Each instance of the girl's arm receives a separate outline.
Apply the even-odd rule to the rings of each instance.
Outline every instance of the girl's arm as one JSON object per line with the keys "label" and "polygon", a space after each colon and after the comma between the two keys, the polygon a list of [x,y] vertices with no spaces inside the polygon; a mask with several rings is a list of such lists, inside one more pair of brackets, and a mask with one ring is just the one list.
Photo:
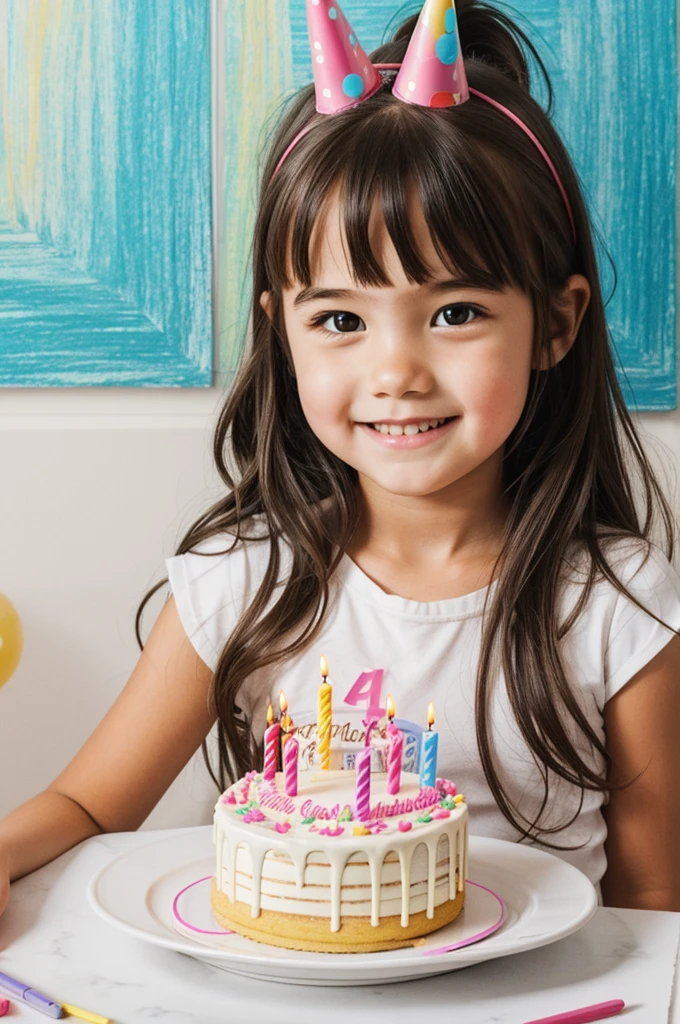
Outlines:
{"label": "girl's arm", "polygon": [[605,905],[626,908],[680,911],[680,872],[677,866],[680,837],[680,637],[675,636],[666,647],[605,705],[604,718],[607,748],[613,759],[612,781],[622,781],[643,772],[629,788],[612,793],[604,812],[609,834],[605,846],[608,864],[601,888]]}
{"label": "girl's arm", "polygon": [[0,914],[6,894],[7,875],[13,880],[47,863],[89,836],[104,832],[137,830],[208,733],[215,719],[208,706],[212,672],[195,652],[180,622],[173,597],[160,612],[144,650],[126,686],[98,727],[66,768],[45,791],[0,821]]}

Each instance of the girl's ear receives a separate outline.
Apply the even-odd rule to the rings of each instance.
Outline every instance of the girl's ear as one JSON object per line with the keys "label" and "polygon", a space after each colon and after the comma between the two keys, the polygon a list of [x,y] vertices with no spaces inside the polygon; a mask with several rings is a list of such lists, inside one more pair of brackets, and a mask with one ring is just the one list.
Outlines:
{"label": "girl's ear", "polygon": [[[591,290],[588,280],[582,275],[572,275],[567,281],[562,293],[553,309],[551,327],[551,355],[552,365],[556,365],[568,352],[575,341],[591,297]],[[534,365],[534,369],[549,370],[547,352],[541,352],[538,366]]]}
{"label": "girl's ear", "polygon": [[259,301],[262,308],[271,321],[271,294],[268,290],[261,293]]}

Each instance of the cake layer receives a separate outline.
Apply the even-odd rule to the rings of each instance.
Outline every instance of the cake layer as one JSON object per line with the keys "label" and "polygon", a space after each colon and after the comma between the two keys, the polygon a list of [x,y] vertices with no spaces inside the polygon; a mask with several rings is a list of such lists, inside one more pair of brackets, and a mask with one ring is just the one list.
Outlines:
{"label": "cake layer", "polygon": [[[264,858],[260,889],[260,908],[282,913],[303,913],[326,918],[331,917],[331,866],[320,852],[312,852],[307,859],[302,886],[298,888],[296,866],[287,854],[269,851]],[[358,852],[351,855],[344,869],[340,885],[340,916],[370,916],[373,902],[370,866],[365,854]],[[390,850],[384,860],[380,879],[379,918],[401,915],[402,903],[401,865],[397,854]],[[409,903],[410,914],[426,911],[428,890],[428,853],[424,844],[418,844],[411,863]],[[448,837],[443,835],[438,842],[435,875],[434,907],[450,899]],[[252,865],[248,849],[241,844],[237,849],[235,901],[252,905]],[[231,893],[229,869],[223,862],[220,891]]]}
{"label": "cake layer", "polygon": [[338,932],[329,931],[327,920],[301,915],[285,915],[264,909],[255,921],[250,917],[247,906],[240,903],[233,904],[225,894],[218,891],[213,883],[211,900],[214,918],[223,927],[260,942],[296,950],[338,953],[365,953],[389,950],[417,944],[418,939],[453,921],[464,908],[464,890],[457,893],[456,897],[437,907],[430,919],[424,911],[412,915],[407,926],[403,928],[397,916],[381,921],[379,930],[372,926],[370,917],[343,918]]}

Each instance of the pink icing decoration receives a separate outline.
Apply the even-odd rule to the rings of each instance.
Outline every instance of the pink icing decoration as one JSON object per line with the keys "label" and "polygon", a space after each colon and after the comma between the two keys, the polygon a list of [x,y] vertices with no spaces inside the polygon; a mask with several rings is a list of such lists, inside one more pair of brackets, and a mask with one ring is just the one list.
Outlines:
{"label": "pink icing decoration", "polygon": [[450,810],[442,808],[432,812],[432,819],[442,819],[450,817]]}
{"label": "pink icing decoration", "polygon": [[234,805],[236,802],[236,798],[233,792],[230,791],[221,799],[224,804]]}
{"label": "pink icing decoration", "polygon": [[398,827],[401,832],[406,832],[412,830],[412,822],[405,820],[399,820]]}
{"label": "pink icing decoration", "polygon": [[344,828],[338,825],[334,830],[328,826],[323,829],[319,830],[319,835],[326,835],[331,837],[335,837],[340,835],[344,833]]}
{"label": "pink icing decoration", "polygon": [[383,831],[387,828],[387,824],[383,821],[375,821],[377,822],[365,823],[365,827],[373,834],[379,833]]}
{"label": "pink icing decoration", "polygon": [[436,780],[436,787],[444,792],[446,795],[455,796],[457,791],[455,784],[446,779],[438,778]]}
{"label": "pink icing decoration", "polygon": [[290,822],[277,822],[275,825],[275,830],[277,833],[284,834],[290,830],[291,826]]}
{"label": "pink icing decoration", "polygon": [[259,822],[264,821],[266,817],[259,808],[251,808],[243,817],[243,822],[246,823]]}

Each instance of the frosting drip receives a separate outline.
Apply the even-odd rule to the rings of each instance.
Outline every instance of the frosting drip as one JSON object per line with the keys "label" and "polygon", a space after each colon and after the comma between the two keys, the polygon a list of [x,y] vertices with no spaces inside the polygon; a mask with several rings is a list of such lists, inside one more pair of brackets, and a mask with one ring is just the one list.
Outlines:
{"label": "frosting drip", "polygon": [[339,931],[342,915],[369,916],[375,928],[383,917],[400,916],[401,926],[408,926],[410,915],[425,910],[428,918],[433,919],[435,908],[463,889],[467,870],[467,808],[451,783],[420,789],[418,775],[403,772],[399,798],[388,796],[385,775],[374,773],[371,779],[371,820],[354,823],[354,772],[327,771],[304,774],[303,794],[287,797],[279,773],[279,787],[252,773],[231,787],[216,806],[214,836],[217,849],[217,887],[231,899],[250,906],[253,919],[264,909],[329,917],[331,932]]}

